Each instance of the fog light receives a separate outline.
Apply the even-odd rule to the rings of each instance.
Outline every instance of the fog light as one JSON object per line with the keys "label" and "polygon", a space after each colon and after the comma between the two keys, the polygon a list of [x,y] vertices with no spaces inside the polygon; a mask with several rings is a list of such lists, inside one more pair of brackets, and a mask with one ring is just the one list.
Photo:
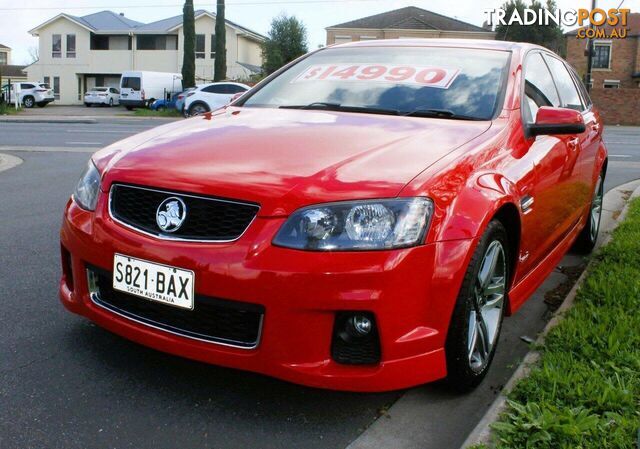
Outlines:
{"label": "fog light", "polygon": [[381,357],[381,351],[377,320],[373,313],[366,311],[342,311],[336,313],[332,338],[331,352],[332,358],[335,362],[342,364],[355,365],[371,365],[380,363]]}
{"label": "fog light", "polygon": [[362,335],[362,336],[367,335],[371,332],[372,328],[372,321],[368,317],[361,315],[355,315],[351,318],[350,323],[357,334]]}

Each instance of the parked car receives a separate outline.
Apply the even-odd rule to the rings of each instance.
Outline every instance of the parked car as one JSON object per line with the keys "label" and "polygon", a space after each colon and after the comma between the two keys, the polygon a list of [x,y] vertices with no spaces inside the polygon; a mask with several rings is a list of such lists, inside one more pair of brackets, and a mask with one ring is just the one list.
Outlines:
{"label": "parked car", "polygon": [[182,91],[182,75],[177,73],[156,72],[142,71],[125,71],[122,75],[120,85],[120,103],[130,110],[136,107],[146,107],[153,103],[156,99],[164,99],[167,95],[171,95]]}
{"label": "parked car", "polygon": [[107,106],[111,107],[119,104],[120,95],[118,89],[111,87],[94,87],[86,92],[84,96],[84,103],[87,108],[93,105]]}
{"label": "parked car", "polygon": [[[21,104],[26,108],[32,108],[37,105],[39,107],[44,107],[55,100],[55,96],[53,91],[48,84],[36,82],[22,82],[20,85],[20,91],[18,95]],[[16,97],[15,89],[14,85],[11,85],[9,103],[14,104]]]}
{"label": "parked car", "polygon": [[380,391],[404,388],[443,378],[456,388],[467,391],[479,384],[492,364],[504,318],[515,313],[550,274],[570,247],[589,253],[598,238],[608,154],[602,138],[603,124],[576,72],[556,54],[536,45],[484,40],[399,39],[345,44],[316,50],[221,110],[184,122],[168,124],[102,149],[91,158],[64,213],[61,235],[63,270],[59,294],[65,307],[126,338],[161,351],[219,365],[253,371],[315,387],[363,391]]}
{"label": "parked car", "polygon": [[191,87],[186,89],[178,95],[175,104],[175,109],[182,113],[184,113],[184,106],[186,98],[189,92],[193,91],[196,87]]}
{"label": "parked car", "polygon": [[241,83],[229,82],[217,82],[198,86],[193,90],[187,93],[185,101],[184,110],[185,116],[192,116],[197,115],[218,109],[228,104],[236,94],[246,92],[251,87]]}

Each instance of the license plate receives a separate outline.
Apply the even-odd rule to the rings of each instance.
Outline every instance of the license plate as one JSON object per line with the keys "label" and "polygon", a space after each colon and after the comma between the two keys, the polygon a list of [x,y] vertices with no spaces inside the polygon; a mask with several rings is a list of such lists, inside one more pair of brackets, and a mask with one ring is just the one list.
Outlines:
{"label": "license plate", "polygon": [[122,97],[126,97],[129,95],[127,94],[121,94]]}
{"label": "license plate", "polygon": [[194,286],[195,276],[193,271],[147,261],[119,254],[114,254],[113,289],[120,291],[156,302],[191,310],[194,308]]}

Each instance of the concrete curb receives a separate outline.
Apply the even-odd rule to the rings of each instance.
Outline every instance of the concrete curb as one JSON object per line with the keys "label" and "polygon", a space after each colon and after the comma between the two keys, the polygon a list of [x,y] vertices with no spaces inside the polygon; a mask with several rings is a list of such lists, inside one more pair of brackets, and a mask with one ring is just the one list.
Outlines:
{"label": "concrete curb", "polygon": [[[540,352],[533,350],[528,353],[492,404],[462,445],[461,449],[467,448],[476,444],[492,445],[491,439],[492,433],[490,425],[497,420],[500,414],[506,410],[506,403],[507,397],[519,380],[527,376],[540,357]],[[630,199],[640,196],[640,179],[614,188],[605,195],[603,204],[608,205],[603,211],[601,227],[601,237],[597,245],[596,250],[611,240],[611,233],[626,216]],[[589,263],[570,291],[560,307],[539,335],[535,343],[536,347],[543,343],[546,335],[563,320],[565,312],[572,307],[578,290],[588,273]]]}
{"label": "concrete curb", "polygon": [[26,146],[4,146],[0,145],[0,151],[13,152],[57,152],[80,153],[95,153],[103,147],[55,147],[33,146],[34,147]]}
{"label": "concrete curb", "polygon": [[22,164],[23,160],[15,156],[10,155],[6,154],[0,154],[0,172],[8,170]]}
{"label": "concrete curb", "polygon": [[60,123],[92,124],[98,123],[95,118],[85,118],[87,117],[79,118],[54,118],[36,117],[32,118],[24,117],[0,117],[0,123],[51,123],[55,124]]}

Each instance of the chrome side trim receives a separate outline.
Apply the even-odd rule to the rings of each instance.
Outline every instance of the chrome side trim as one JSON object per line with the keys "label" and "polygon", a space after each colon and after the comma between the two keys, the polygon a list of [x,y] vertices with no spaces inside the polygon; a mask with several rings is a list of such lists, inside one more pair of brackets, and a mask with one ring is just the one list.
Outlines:
{"label": "chrome side trim", "polygon": [[238,349],[251,350],[255,349],[259,346],[263,328],[264,314],[261,314],[259,325],[257,341],[252,346],[242,345],[232,340],[219,339],[220,341],[213,339],[215,338],[208,339],[200,338],[182,333],[176,330],[169,329],[163,326],[159,323],[155,324],[155,325],[141,319],[136,319],[134,314],[126,313],[117,308],[102,302],[99,298],[99,293],[94,292],[89,295],[92,302],[99,307],[126,319],[151,328],[189,339],[204,342],[210,344],[214,344]]}
{"label": "chrome side trim", "polygon": [[[230,243],[239,240],[251,226],[259,214],[260,208],[258,204],[230,200],[209,198],[204,196],[194,195],[136,186],[125,184],[113,183],[109,190],[108,206],[109,216],[113,221],[125,227],[134,231],[154,238],[160,240],[185,242],[200,243]],[[251,221],[244,230],[237,238],[224,240],[208,239],[187,239],[179,237],[165,235],[160,233],[156,234],[148,232],[122,221],[115,217],[112,211],[112,202],[113,188],[119,186],[161,193],[188,197],[220,202],[256,207],[256,213]]]}
{"label": "chrome side trim", "polygon": [[534,202],[534,198],[530,195],[526,195],[520,200],[521,209],[524,214],[526,214],[531,211],[531,207],[533,206]]}

